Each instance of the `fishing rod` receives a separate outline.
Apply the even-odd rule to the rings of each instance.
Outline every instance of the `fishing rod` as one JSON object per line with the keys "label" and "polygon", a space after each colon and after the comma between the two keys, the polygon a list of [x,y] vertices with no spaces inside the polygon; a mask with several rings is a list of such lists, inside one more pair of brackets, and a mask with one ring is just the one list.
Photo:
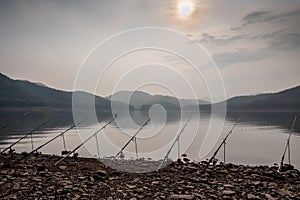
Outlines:
{"label": "fishing rod", "polygon": [[59,113],[57,114],[46,121],[31,131],[25,135],[15,142],[13,143],[2,151],[1,150],[0,155],[9,149],[10,149],[15,145],[25,138],[29,135],[31,134],[32,136],[33,132],[34,132],[39,129],[43,126],[47,124],[49,122],[53,120],[59,116],[61,114]]}
{"label": "fishing rod", "polygon": [[29,153],[25,155],[21,158],[18,160],[16,161],[18,162],[24,159],[29,156],[35,152],[39,152],[37,151],[53,141],[59,137],[63,135],[67,132],[71,130],[80,124],[88,119],[90,117],[87,117],[83,119],[77,123],[73,125],[56,136],[46,142],[35,149],[33,150]]}
{"label": "fishing rod", "polygon": [[92,138],[96,135],[102,130],[104,129],[115,120],[113,119],[107,123],[101,128],[89,137],[83,142],[79,145],[73,150],[66,155],[66,156],[62,158],[54,164],[57,165],[61,162],[66,158],[68,157],[82,146]]}
{"label": "fishing rod", "polygon": [[100,150],[98,141],[98,137],[96,133],[95,138],[96,147],[97,149],[97,154],[99,160],[100,158]]}
{"label": "fishing rod", "polygon": [[184,126],[183,127],[174,141],[170,148],[166,154],[164,158],[158,167],[157,170],[159,170],[162,166],[168,157],[175,144],[179,139],[184,130],[191,118],[189,118],[186,122]]}
{"label": "fishing rod", "polygon": [[288,151],[288,158],[289,164],[291,164],[290,157],[290,141],[291,135],[293,131],[293,130],[297,117],[295,116],[291,127],[289,131],[289,134],[286,145],[285,146],[284,152],[282,156],[280,164],[279,171],[282,169],[285,156],[287,149]]}
{"label": "fishing rod", "polygon": [[138,159],[139,158],[138,155],[138,149],[137,138],[135,136],[134,140],[135,144],[136,158]]}
{"label": "fishing rod", "polygon": [[12,120],[6,124],[2,127],[0,129],[1,130],[5,129],[10,125],[20,120],[21,119],[25,118],[27,116],[29,116],[27,115],[31,112],[27,112],[25,113],[21,116],[17,118],[14,120]]}
{"label": "fishing rod", "polygon": [[241,115],[239,118],[230,130],[226,136],[223,140],[221,144],[219,145],[217,149],[214,153],[212,157],[210,158],[202,172],[204,173],[210,164],[215,158],[215,157],[222,146],[223,145],[225,145],[227,139],[232,132],[233,130],[238,124],[241,119]]}
{"label": "fishing rod", "polygon": [[[110,161],[108,164],[108,165],[112,163],[111,162],[115,159],[120,155],[121,155],[124,149],[128,146],[131,141],[133,141],[134,138],[136,138],[137,134],[147,125],[150,120],[150,117],[137,131],[128,141],[121,149]],[[137,150],[137,145],[136,148]]]}

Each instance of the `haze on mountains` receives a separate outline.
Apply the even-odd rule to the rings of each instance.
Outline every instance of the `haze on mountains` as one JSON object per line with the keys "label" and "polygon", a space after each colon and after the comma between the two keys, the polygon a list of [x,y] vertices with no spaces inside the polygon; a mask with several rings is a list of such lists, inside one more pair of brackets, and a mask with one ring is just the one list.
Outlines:
{"label": "haze on mountains", "polygon": [[[0,109],[7,109],[17,108],[22,109],[45,108],[52,108],[64,110],[68,110],[72,109],[72,92],[59,90],[47,87],[47,86],[41,83],[34,83],[22,80],[14,80],[0,73]],[[300,85],[292,88],[280,91],[280,92],[246,96],[240,96],[231,98],[223,102],[216,103],[217,106],[226,102],[228,111],[300,111]],[[129,91],[122,91],[114,94],[117,100],[117,105],[124,106],[130,106],[130,110],[148,110],[153,104],[159,104],[169,111],[180,110],[180,104],[187,110],[193,110],[195,105],[199,106],[201,110],[209,111],[211,106],[209,102],[201,100],[179,99],[169,96],[157,95],[153,95],[140,91],[131,92]],[[111,96],[104,98],[99,96],[95,96],[95,106],[97,111],[111,112]],[[75,91],[76,94],[88,97],[95,95],[82,91]],[[129,105],[122,100],[129,98]]]}

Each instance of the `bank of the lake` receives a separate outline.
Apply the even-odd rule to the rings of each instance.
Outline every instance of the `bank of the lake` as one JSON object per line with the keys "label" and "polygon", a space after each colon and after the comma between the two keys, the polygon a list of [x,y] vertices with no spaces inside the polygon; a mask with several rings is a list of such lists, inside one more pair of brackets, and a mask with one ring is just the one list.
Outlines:
{"label": "bank of the lake", "polygon": [[[147,173],[126,173],[107,167],[97,160],[89,158],[68,158],[57,166],[54,164],[62,157],[46,155],[32,156],[17,163],[15,162],[22,156],[18,154],[6,154],[1,156],[0,163],[0,198],[3,199],[270,199],[299,199],[300,195],[300,173],[296,168],[285,172],[278,172],[275,167],[261,166],[247,166],[228,164],[224,165],[210,166],[205,173],[201,173],[204,165],[200,163],[188,163],[176,162],[161,170]],[[145,165],[149,164],[149,166],[156,164],[152,161],[141,160]]]}

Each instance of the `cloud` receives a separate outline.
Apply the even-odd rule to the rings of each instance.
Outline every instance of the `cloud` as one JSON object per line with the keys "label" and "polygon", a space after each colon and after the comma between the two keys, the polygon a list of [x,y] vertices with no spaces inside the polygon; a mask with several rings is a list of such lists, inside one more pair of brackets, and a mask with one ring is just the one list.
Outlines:
{"label": "cloud", "polygon": [[268,11],[256,11],[258,12],[254,12],[246,15],[243,19],[243,25],[244,25],[260,22],[264,22],[266,20],[267,14],[271,13]]}
{"label": "cloud", "polygon": [[261,23],[279,20],[286,19],[300,15],[300,10],[298,7],[298,9],[281,13],[276,13],[269,11],[256,11],[248,14],[243,17],[241,21],[241,25],[231,28],[231,30],[238,30],[246,26],[257,23]]}
{"label": "cloud", "polygon": [[213,55],[213,58],[216,63],[221,67],[225,67],[234,64],[248,62],[254,62],[265,59],[267,57],[268,57],[269,52],[264,49],[255,50],[243,49],[239,49],[239,50],[232,52],[226,52],[220,53]]}
{"label": "cloud", "polygon": [[245,39],[249,38],[248,37],[246,34],[242,34],[228,37],[229,36],[216,36],[209,34],[206,33],[202,34],[200,39],[198,40],[197,41],[201,43],[213,44],[220,45],[225,45],[233,43],[233,42]]}
{"label": "cloud", "polygon": [[216,45],[218,46],[233,45],[234,42],[238,43],[238,42],[242,41],[251,42],[251,43],[255,42],[259,43],[263,41],[267,41],[270,45],[273,44],[272,48],[275,45],[280,45],[285,47],[285,49],[288,48],[296,48],[300,47],[300,33],[294,32],[289,32],[285,30],[282,29],[271,32],[253,35],[247,34],[240,34],[232,36],[218,36],[211,34],[206,33],[202,34],[200,38],[196,41],[202,44]]}
{"label": "cloud", "polygon": [[210,44],[223,46],[224,45],[230,45],[234,43],[235,42],[239,42],[243,40],[245,41],[249,41],[253,42],[255,40],[268,40],[272,39],[277,38],[285,33],[285,31],[281,29],[273,32],[266,33],[253,35],[247,34],[240,34],[232,36],[218,36],[211,34],[205,33],[201,35],[200,39],[197,39],[198,42],[204,44]]}
{"label": "cloud", "polygon": [[224,52],[213,55],[213,57],[217,64],[225,67],[233,64],[249,62],[256,62],[264,59],[268,57],[276,55],[276,53],[280,53],[300,48],[300,33],[295,33],[285,32],[280,30],[272,33],[256,35],[252,37],[246,37],[252,39],[266,39],[270,41],[267,47],[250,50],[251,49],[241,49],[231,52]]}
{"label": "cloud", "polygon": [[276,38],[281,35],[285,33],[286,32],[282,29],[279,30],[267,33],[260,34],[254,35],[248,38],[251,39],[262,39],[260,40],[267,39],[272,39]]}
{"label": "cloud", "polygon": [[272,42],[270,46],[270,49],[276,49],[280,51],[284,50],[288,50],[298,48],[300,47],[300,34],[298,33],[284,33],[277,36],[276,39],[272,40]]}

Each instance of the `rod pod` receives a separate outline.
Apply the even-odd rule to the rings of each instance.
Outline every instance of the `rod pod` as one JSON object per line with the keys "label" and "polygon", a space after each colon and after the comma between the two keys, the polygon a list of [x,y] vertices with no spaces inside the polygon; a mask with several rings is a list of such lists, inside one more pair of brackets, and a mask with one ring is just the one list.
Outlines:
{"label": "rod pod", "polygon": [[[214,153],[212,157],[210,158],[202,172],[204,173],[210,164],[215,158],[215,157],[222,146],[223,145],[225,144],[227,139],[232,132],[233,130],[238,124],[242,117],[240,116],[239,118],[230,130],[221,143],[218,147],[216,151]],[[225,156],[224,157],[225,159]]]}
{"label": "rod pod", "polygon": [[34,129],[28,133],[26,134],[18,140],[6,148],[2,151],[1,150],[0,155],[2,154],[9,149],[10,149],[15,145],[28,136],[29,135],[34,133],[32,132],[34,132],[39,129],[43,126],[45,125],[56,118],[61,114],[59,113],[57,114],[46,121],[39,126]]}
{"label": "rod pod", "polygon": [[104,126],[94,133],[79,145],[65,156],[55,163],[55,165],[57,165],[61,162],[66,158],[68,157],[82,146],[92,138],[96,135],[102,130],[104,129],[115,120],[113,118],[112,120],[105,124]]}

